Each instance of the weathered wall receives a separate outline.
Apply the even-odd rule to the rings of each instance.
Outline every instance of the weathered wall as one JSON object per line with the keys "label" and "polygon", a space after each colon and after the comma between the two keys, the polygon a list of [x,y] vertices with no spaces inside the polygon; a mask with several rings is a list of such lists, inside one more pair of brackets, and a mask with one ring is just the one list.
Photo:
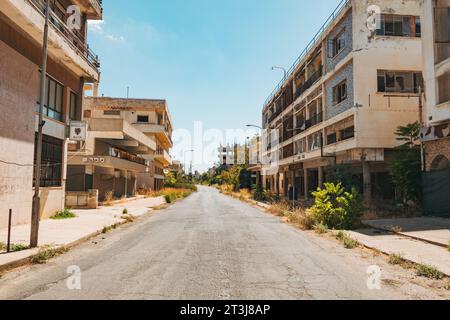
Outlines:
{"label": "weathered wall", "polygon": [[[326,116],[328,120],[343,112],[350,109],[354,106],[354,100],[353,65],[354,64],[350,63],[343,68],[330,79],[325,85],[326,91],[325,90],[326,98]],[[337,105],[333,105],[333,88],[337,85],[343,80],[347,80],[347,99]]]}
{"label": "weathered wall", "polygon": [[[327,72],[332,71],[337,65],[341,61],[352,52],[353,48],[353,34],[352,15],[351,11],[330,33],[327,37],[325,44],[325,67]],[[345,48],[339,53],[334,57],[330,57],[328,51],[328,45],[340,32],[344,31],[345,44]]]}
{"label": "weathered wall", "polygon": [[399,144],[394,133],[398,126],[419,121],[419,99],[413,94],[389,94],[378,92],[377,77],[377,70],[408,71],[422,72],[422,51],[421,38],[385,36],[371,36],[366,26],[367,16],[367,6],[373,4],[380,6],[382,13],[420,16],[420,0],[393,1],[389,0],[360,0],[354,2],[353,12],[354,46],[353,58],[355,82],[354,87],[355,103],[358,107],[355,117],[355,124],[358,143],[358,147],[374,147],[393,148]]}
{"label": "weathered wall", "polygon": [[450,138],[446,138],[438,140],[424,143],[425,150],[425,154],[426,170],[431,171],[434,169],[433,166],[436,162],[438,156],[442,156],[446,157],[449,162],[450,160]]}
{"label": "weathered wall", "polygon": [[[22,224],[30,221],[32,200],[33,159],[34,151],[34,117],[36,97],[36,89],[38,85],[38,71],[37,66],[16,52],[0,40],[0,148],[1,152],[0,157],[0,210],[0,228],[7,226],[8,209],[13,209],[13,224]],[[18,163],[16,164],[7,164],[3,162]]]}

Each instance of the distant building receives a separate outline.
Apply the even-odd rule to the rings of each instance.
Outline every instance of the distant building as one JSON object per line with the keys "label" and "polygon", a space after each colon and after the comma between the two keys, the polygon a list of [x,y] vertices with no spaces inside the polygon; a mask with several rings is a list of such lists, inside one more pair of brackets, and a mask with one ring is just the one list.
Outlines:
{"label": "distant building", "polygon": [[88,123],[88,139],[85,144],[72,144],[69,153],[69,159],[67,187],[68,191],[87,191],[92,189],[99,190],[99,196],[102,201],[108,192],[112,192],[115,198],[134,196],[138,188],[143,188],[159,190],[164,186],[164,170],[172,165],[172,161],[169,151],[173,145],[171,138],[172,132],[172,123],[166,101],[162,100],[136,99],[124,99],[104,97],[86,97],[83,119]]}

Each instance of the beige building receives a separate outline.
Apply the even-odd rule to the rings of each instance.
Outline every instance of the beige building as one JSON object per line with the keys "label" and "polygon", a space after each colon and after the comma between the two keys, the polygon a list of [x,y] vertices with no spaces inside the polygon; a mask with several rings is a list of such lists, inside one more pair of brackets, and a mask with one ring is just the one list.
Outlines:
{"label": "beige building", "polygon": [[104,200],[108,194],[116,198],[134,196],[139,188],[158,190],[164,186],[164,169],[169,167],[172,163],[169,151],[173,146],[171,138],[172,130],[172,123],[166,102],[162,100],[124,99],[101,97],[86,97],[84,104],[83,120],[87,122],[88,128],[87,142],[83,143],[75,143],[70,145],[67,188],[68,192],[89,192],[89,190],[98,190],[100,201]]}
{"label": "beige building", "polygon": [[[13,209],[13,225],[30,222],[33,192],[33,172],[36,134],[38,126],[37,112],[41,106],[39,99],[39,83],[44,24],[44,0],[1,0],[0,5],[0,147],[1,152],[0,159],[0,228],[5,227],[7,223],[7,211]],[[81,118],[83,88],[86,83],[97,83],[99,79],[99,63],[97,57],[89,49],[87,43],[87,19],[102,19],[101,0],[56,0],[51,2],[51,15],[49,31],[48,61],[46,83],[46,101],[42,104],[44,113],[41,185],[41,214],[44,219],[64,207],[67,147],[66,128],[70,121]],[[81,12],[81,29],[68,28],[67,20],[70,15],[67,10],[70,5],[77,5]]]}
{"label": "beige building", "polygon": [[423,133],[424,149],[424,165],[426,173],[424,183],[425,210],[430,214],[450,214],[450,201],[448,197],[450,193],[450,67],[450,0],[423,0],[422,20],[423,24],[422,30],[425,89],[423,117],[424,127]]}
{"label": "beige building", "polygon": [[[292,197],[288,191],[295,185],[295,197],[309,198],[310,193],[330,177],[332,167],[339,164],[347,165],[348,174],[369,200],[373,193],[387,198],[393,194],[387,167],[392,149],[398,145],[394,133],[398,126],[416,122],[419,118],[419,87],[423,86],[421,44],[421,1],[381,0],[347,0],[340,4],[288,72],[287,79],[282,81],[265,103],[263,111],[263,125],[268,133],[263,140],[265,164],[263,171],[265,187],[279,194]],[[368,24],[368,11],[374,4],[381,14],[376,16],[378,25]]]}

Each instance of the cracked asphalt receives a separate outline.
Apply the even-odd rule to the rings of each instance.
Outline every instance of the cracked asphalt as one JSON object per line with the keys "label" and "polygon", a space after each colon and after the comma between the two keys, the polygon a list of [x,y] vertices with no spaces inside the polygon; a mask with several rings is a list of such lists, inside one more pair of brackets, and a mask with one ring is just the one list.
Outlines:
{"label": "cracked asphalt", "polygon": [[[216,189],[200,187],[200,191],[164,210],[156,211],[132,224],[127,225],[112,232],[98,237],[43,265],[30,266],[4,275],[0,280],[0,299],[191,299],[195,300],[212,299],[443,299],[443,293],[430,288],[408,271],[388,264],[383,258],[361,250],[347,250],[335,241],[299,230],[256,208],[221,194]],[[382,270],[382,290],[369,290],[367,286],[367,267],[378,264]],[[66,268],[73,265],[79,266],[81,270],[81,290],[68,290],[66,283],[68,276]]]}

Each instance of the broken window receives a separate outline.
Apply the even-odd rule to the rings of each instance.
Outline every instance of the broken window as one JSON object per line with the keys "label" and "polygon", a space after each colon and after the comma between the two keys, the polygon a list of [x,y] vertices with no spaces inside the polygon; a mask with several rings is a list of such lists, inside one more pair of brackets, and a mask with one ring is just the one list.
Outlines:
{"label": "broken window", "polygon": [[333,104],[336,105],[342,102],[347,99],[347,81],[345,80],[343,81],[333,88]]}
{"label": "broken window", "polygon": [[419,93],[419,87],[422,87],[423,91],[423,81],[422,74],[419,72],[392,71],[391,71],[378,71],[378,92],[397,93]]}
{"label": "broken window", "polygon": [[344,29],[334,38],[329,40],[328,43],[328,54],[329,58],[333,58],[339,54],[345,47],[346,46],[345,35],[345,29]]}
{"label": "broken window", "polygon": [[403,37],[401,36],[410,37],[421,37],[421,26],[420,17],[416,16],[396,15],[382,14],[380,20],[380,28],[376,31],[377,35],[386,36],[396,36]]}

